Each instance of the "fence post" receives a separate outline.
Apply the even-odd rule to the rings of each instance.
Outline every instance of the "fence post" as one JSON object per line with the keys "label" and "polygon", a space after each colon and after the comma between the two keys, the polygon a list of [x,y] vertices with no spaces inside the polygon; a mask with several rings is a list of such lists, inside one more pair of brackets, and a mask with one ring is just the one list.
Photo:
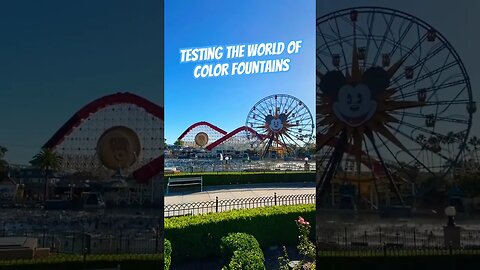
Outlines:
{"label": "fence post", "polygon": [[215,208],[217,213],[218,213],[218,195],[216,198]]}
{"label": "fence post", "polygon": [[44,225],[43,229],[42,234],[43,232],[42,239],[42,248],[45,248],[46,234],[46,229]]}
{"label": "fence post", "polygon": [[277,196],[275,191],[274,193],[274,204],[276,207],[277,203]]}
{"label": "fence post", "polygon": [[87,252],[87,248],[84,248],[83,253],[83,259],[84,267],[86,270],[86,262]]}
{"label": "fence post", "polygon": [[122,247],[122,242],[123,234],[122,236],[122,231],[120,228],[120,232],[119,245],[117,247],[117,254],[120,253],[121,253]]}
{"label": "fence post", "polygon": [[382,234],[381,225],[379,228],[379,240],[381,246],[382,243]]}
{"label": "fence post", "polygon": [[347,247],[347,229],[348,228],[344,227],[344,235],[345,247]]}
{"label": "fence post", "polygon": [[158,253],[159,241],[159,234],[160,226],[157,226],[156,234],[155,249],[155,253]]}
{"label": "fence post", "polygon": [[82,242],[81,247],[82,251],[86,248],[85,245],[85,233],[83,229],[82,231]]}
{"label": "fence post", "polygon": [[415,249],[416,247],[416,230],[417,229],[413,228],[413,243]]}
{"label": "fence post", "polygon": [[387,256],[387,246],[384,242],[383,246],[384,256]]}
{"label": "fence post", "polygon": [[74,249],[75,241],[75,234],[73,234],[72,239],[72,254],[75,253]]}

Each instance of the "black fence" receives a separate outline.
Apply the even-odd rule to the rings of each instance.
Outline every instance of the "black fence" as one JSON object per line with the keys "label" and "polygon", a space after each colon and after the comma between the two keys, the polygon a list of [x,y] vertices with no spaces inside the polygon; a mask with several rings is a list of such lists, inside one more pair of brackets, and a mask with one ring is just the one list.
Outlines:
{"label": "black fence", "polygon": [[29,237],[38,239],[38,247],[46,248],[50,248],[52,252],[57,253],[86,254],[116,254],[135,253],[140,254],[157,253],[163,251],[163,232],[158,230],[152,230],[152,232],[122,232],[122,231],[106,233],[97,233],[99,234],[84,232],[52,232],[45,230],[39,231],[22,232],[20,231],[12,232],[3,232],[3,237]]}
{"label": "black fence", "polygon": [[365,246],[333,247],[328,248],[324,246],[317,249],[317,253],[319,257],[363,257],[386,256],[396,257],[399,256],[426,256],[459,255],[480,255],[480,248],[468,247],[452,248],[454,247],[419,247],[415,248],[411,247],[406,247],[384,244],[385,245],[372,247]]}
{"label": "black fence", "polygon": [[[350,227],[320,227],[317,232],[317,244],[320,249],[339,249],[362,248],[388,248],[407,248],[411,249],[424,248],[446,248],[442,225],[432,225],[427,228],[384,226],[367,225],[362,227],[357,225]],[[470,249],[480,249],[480,230],[476,229],[460,228],[460,243],[462,247]]]}
{"label": "black fence", "polygon": [[193,215],[227,211],[237,209],[242,209],[264,207],[269,206],[284,205],[315,204],[315,194],[310,194],[288,195],[278,196],[275,192],[273,196],[262,197],[244,198],[236,199],[218,200],[218,196],[215,201],[209,201],[175,204],[165,205],[164,210],[164,216],[167,217]]}

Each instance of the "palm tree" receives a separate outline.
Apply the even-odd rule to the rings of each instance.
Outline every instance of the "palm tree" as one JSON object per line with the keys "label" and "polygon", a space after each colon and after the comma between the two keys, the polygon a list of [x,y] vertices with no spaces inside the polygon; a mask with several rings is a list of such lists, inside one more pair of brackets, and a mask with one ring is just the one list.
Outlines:
{"label": "palm tree", "polygon": [[455,133],[451,131],[450,132],[449,131],[445,137],[446,140],[445,141],[448,147],[449,157],[451,160],[452,156],[452,151],[451,146],[456,140]]}
{"label": "palm tree", "polygon": [[476,136],[474,136],[469,139],[468,144],[469,144],[474,147],[474,152],[475,164],[479,163],[478,162],[478,155],[477,151],[478,147],[480,144],[480,139]]}
{"label": "palm tree", "polygon": [[7,161],[4,160],[4,157],[6,153],[8,150],[6,147],[0,146],[0,180],[1,182],[6,175],[8,169],[8,165]]}
{"label": "palm tree", "polygon": [[44,191],[44,198],[43,196],[44,203],[47,198],[48,194],[48,185],[49,175],[52,171],[59,170],[62,158],[52,149],[50,148],[44,148],[36,155],[35,155],[30,163],[34,166],[43,170],[45,178]]}
{"label": "palm tree", "polygon": [[183,147],[184,146],[184,142],[180,140],[178,140],[174,142],[174,145],[177,146]]}

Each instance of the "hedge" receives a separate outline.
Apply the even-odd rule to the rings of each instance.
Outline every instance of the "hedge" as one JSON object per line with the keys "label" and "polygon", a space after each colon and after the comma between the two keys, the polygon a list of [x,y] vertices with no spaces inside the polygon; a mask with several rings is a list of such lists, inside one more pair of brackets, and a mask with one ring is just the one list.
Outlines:
{"label": "hedge", "polygon": [[184,174],[186,173],[167,175],[164,178],[165,187],[168,182],[168,178],[189,177],[195,177],[202,176],[204,186],[228,185],[237,184],[245,184],[268,183],[278,183],[301,182],[315,182],[315,172],[229,172],[225,173],[192,173]]}
{"label": "hedge", "polygon": [[243,233],[231,233],[221,238],[221,243],[220,248],[225,262],[229,263],[223,267],[222,270],[265,270],[264,262],[265,260],[263,252],[257,240],[251,235]]}
{"label": "hedge", "polygon": [[65,269],[74,270],[102,268],[116,268],[119,264],[122,270],[155,269],[160,269],[164,266],[163,259],[164,254],[129,254],[107,255],[87,255],[85,262],[82,255],[53,254],[46,258],[31,260],[8,260],[0,261],[0,269],[11,270],[61,270]]}
{"label": "hedge", "polygon": [[244,233],[229,233],[228,235],[221,238],[220,249],[223,257],[226,261],[230,261],[233,256],[235,251],[240,250],[249,250],[257,252],[261,254],[263,259],[264,259],[262,250],[257,240],[251,235]]}
{"label": "hedge", "polygon": [[400,270],[429,269],[441,270],[460,269],[477,269],[480,262],[480,256],[476,255],[438,255],[430,256],[423,255],[419,256],[406,256],[362,257],[347,257],[343,256],[327,257],[317,257],[316,263],[319,269],[377,269]]}
{"label": "hedge", "polygon": [[[312,223],[312,227],[315,228],[315,205],[309,205],[279,206],[248,209],[236,210],[226,212],[214,213],[203,215],[165,218],[165,237],[169,239],[172,243],[172,261],[181,260],[199,259],[209,257],[217,257],[221,256],[220,246],[221,238],[232,232],[243,232],[254,236],[263,248],[280,245],[296,245],[298,242],[298,229],[294,220],[301,216]],[[314,234],[312,229],[312,240]]]}
{"label": "hedge", "polygon": [[266,270],[264,263],[263,255],[257,252],[246,250],[239,250],[235,251],[232,259],[227,266],[223,266],[222,270]]}
{"label": "hedge", "polygon": [[169,270],[170,268],[171,263],[171,259],[172,247],[170,242],[168,239],[164,239],[164,270]]}

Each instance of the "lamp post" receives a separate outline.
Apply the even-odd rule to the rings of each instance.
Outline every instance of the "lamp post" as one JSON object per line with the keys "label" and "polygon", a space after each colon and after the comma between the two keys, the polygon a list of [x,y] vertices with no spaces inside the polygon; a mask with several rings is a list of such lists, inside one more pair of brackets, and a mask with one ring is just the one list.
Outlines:
{"label": "lamp post", "polygon": [[307,157],[305,157],[304,169],[305,171],[309,171],[310,170],[310,166],[308,162],[309,158]]}
{"label": "lamp post", "polygon": [[454,218],[456,214],[456,210],[454,206],[449,206],[445,208],[445,214],[448,218],[447,225],[449,227],[456,226]]}
{"label": "lamp post", "polygon": [[454,218],[456,214],[456,210],[454,206],[449,206],[445,208],[444,212],[448,219],[447,222],[446,226],[444,226],[444,236],[445,246],[449,248],[460,248],[460,227],[455,224],[455,222]]}

